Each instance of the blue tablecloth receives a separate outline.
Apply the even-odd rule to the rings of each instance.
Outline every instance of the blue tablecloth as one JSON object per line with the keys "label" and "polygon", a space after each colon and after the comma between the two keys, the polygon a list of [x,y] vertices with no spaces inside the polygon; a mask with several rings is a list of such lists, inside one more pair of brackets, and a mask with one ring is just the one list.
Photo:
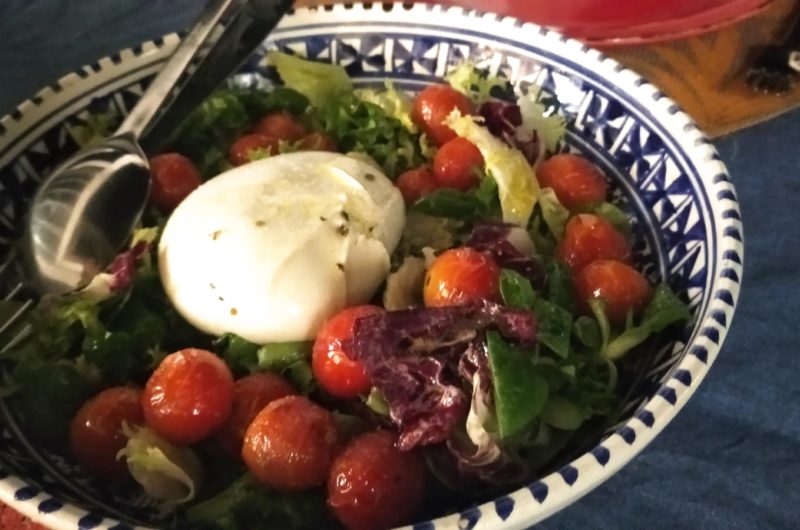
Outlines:
{"label": "blue tablecloth", "polygon": [[[795,326],[800,325],[800,223],[797,216],[800,209],[800,110],[715,142],[733,177],[743,211],[746,245],[744,285],[733,327],[709,376],[687,406],[658,439],[622,471],[591,494],[538,526],[543,530],[583,528],[688,528],[721,529],[800,528],[800,343]],[[0,5],[0,116],[44,85],[75,68],[114,51],[188,26],[204,0],[1,0]]]}

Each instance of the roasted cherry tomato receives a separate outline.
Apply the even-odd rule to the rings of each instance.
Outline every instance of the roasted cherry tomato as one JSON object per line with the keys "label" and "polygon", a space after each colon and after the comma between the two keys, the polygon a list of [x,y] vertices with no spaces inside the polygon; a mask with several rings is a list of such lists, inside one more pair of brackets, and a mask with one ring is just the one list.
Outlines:
{"label": "roasted cherry tomato", "polygon": [[395,181],[395,185],[400,191],[403,196],[406,203],[411,204],[440,187],[435,178],[432,170],[426,166],[408,170],[398,176]]}
{"label": "roasted cherry tomato", "polygon": [[651,287],[645,278],[636,269],[622,262],[610,260],[597,260],[584,267],[577,275],[575,279],[575,291],[578,298],[578,302],[584,312],[589,313],[588,300],[596,298],[603,300],[606,313],[610,322],[617,325],[625,323],[628,313],[632,310],[635,314],[641,311],[650,299],[651,293]]}
{"label": "roasted cherry tomato", "polygon": [[434,177],[440,186],[452,188],[462,191],[467,191],[480,183],[479,174],[484,165],[484,159],[479,149],[467,139],[457,137],[444,144],[436,153],[433,164]]}
{"label": "roasted cherry tomato", "polygon": [[254,133],[266,136],[289,142],[296,142],[308,134],[308,131],[304,125],[290,114],[284,111],[278,111],[270,114],[261,119],[255,128]]}
{"label": "roasted cherry tomato", "polygon": [[598,259],[608,259],[628,262],[630,258],[631,248],[629,243],[623,234],[618,231],[604,218],[590,214],[580,214],[573,217],[567,222],[563,236],[556,249],[555,256],[566,263],[575,274],[585,266]]}
{"label": "roasted cherry tomato", "polygon": [[328,476],[337,444],[337,433],[331,412],[300,396],[289,396],[272,402],[259,413],[247,429],[242,450],[242,457],[250,473],[261,483],[282,491],[295,491],[307,489],[323,484]]}
{"label": "roasted cherry tomato", "polygon": [[380,530],[408,523],[421,506],[424,494],[425,468],[416,452],[402,452],[395,447],[397,436],[383,430],[364,434],[352,440],[334,462],[328,481],[328,504],[337,518],[350,530]]}
{"label": "roasted cherry tomato", "polygon": [[338,149],[333,139],[325,133],[317,132],[313,132],[300,139],[298,147],[302,150],[313,151],[320,151],[337,152]]}
{"label": "roasted cherry tomato", "polygon": [[236,381],[234,387],[232,410],[227,420],[220,429],[215,436],[221,447],[234,457],[239,458],[241,454],[243,442],[246,430],[260,411],[268,404],[278,399],[297,393],[293,386],[284,378],[279,375],[268,372],[261,372],[248,375]]}
{"label": "roasted cherry tomato", "polygon": [[463,247],[446,251],[435,259],[427,271],[423,291],[425,306],[433,307],[464,304],[485,299],[490,300],[497,298],[499,287],[500,268],[489,255],[467,247]]}
{"label": "roasted cherry tomato", "polygon": [[453,110],[457,109],[464,115],[471,114],[473,110],[471,102],[465,95],[446,85],[430,85],[420,92],[415,98],[412,111],[412,119],[421,129],[437,146],[441,146],[456,137],[455,132],[443,123]]}
{"label": "roasted cherry tomato", "polygon": [[183,155],[176,153],[166,153],[152,157],[149,161],[151,177],[150,201],[163,213],[169,213],[195,189],[201,185],[202,181],[200,173],[191,161]]}
{"label": "roasted cherry tomato", "polygon": [[234,389],[233,378],[229,369],[221,359],[209,351],[189,348],[168,355],[153,373],[146,384],[142,400],[144,414],[147,424],[166,439],[177,444],[190,444],[205,439],[226,421],[231,411]]}
{"label": "roasted cherry tomato", "polygon": [[541,163],[537,171],[537,178],[541,186],[552,188],[561,203],[568,209],[573,211],[594,203],[603,202],[606,198],[608,185],[600,171],[596,166],[586,159],[577,155],[565,153],[555,155]]}
{"label": "roasted cherry tomato", "polygon": [[235,166],[242,165],[253,161],[254,157],[260,150],[272,156],[278,152],[279,143],[279,139],[271,136],[267,136],[262,134],[255,133],[245,135],[236,140],[231,146],[228,153],[228,160]]}
{"label": "roasted cherry tomato", "polygon": [[127,464],[116,459],[117,453],[127,445],[127,438],[122,431],[122,425],[125,421],[131,426],[145,424],[141,401],[142,393],[140,389],[125,386],[112,388],[102,391],[84,404],[71,421],[69,435],[70,447],[73,455],[85,468],[94,474],[106,479],[119,480],[128,476]]}
{"label": "roasted cherry tomato", "polygon": [[342,349],[342,343],[352,338],[354,322],[359,318],[384,311],[381,307],[369,305],[362,305],[345,309],[326,321],[318,333],[313,347],[312,360],[312,367],[315,378],[321,387],[329,393],[334,396],[346,399],[355,398],[362,394],[369,392],[371,384],[363,365],[357,361],[349,359]]}

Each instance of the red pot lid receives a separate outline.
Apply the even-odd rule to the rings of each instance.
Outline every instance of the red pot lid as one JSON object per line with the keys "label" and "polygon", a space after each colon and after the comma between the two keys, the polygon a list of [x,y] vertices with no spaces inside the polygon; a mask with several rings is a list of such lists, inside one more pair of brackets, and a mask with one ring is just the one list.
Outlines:
{"label": "red pot lid", "polygon": [[766,7],[773,0],[422,0],[427,2],[454,5],[513,16],[528,21],[555,28],[572,37],[598,45],[618,45],[669,40],[700,34],[751,16]]}

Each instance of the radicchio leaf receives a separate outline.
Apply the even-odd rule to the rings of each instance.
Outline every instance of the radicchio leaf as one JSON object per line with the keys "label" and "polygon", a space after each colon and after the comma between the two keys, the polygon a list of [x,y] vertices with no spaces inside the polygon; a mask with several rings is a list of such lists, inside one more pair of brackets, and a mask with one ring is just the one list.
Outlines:
{"label": "radicchio leaf", "polygon": [[137,241],[130,249],[119,254],[113,261],[109,269],[112,276],[111,283],[111,290],[118,291],[126,289],[133,283],[135,277],[138,260],[148,253],[151,246],[149,242],[145,241]]}
{"label": "radicchio leaf", "polygon": [[529,130],[522,128],[523,120],[520,107],[516,104],[498,100],[491,100],[482,104],[479,109],[479,114],[485,119],[484,123],[492,134],[504,140],[509,146],[514,147],[521,151],[530,164],[534,164],[541,156],[541,146],[537,132],[533,129]]}
{"label": "radicchio leaf", "polygon": [[445,441],[468,413],[469,399],[462,389],[462,381],[458,371],[459,359],[476,339],[482,341],[483,333],[489,327],[495,328],[507,339],[523,344],[532,344],[536,337],[536,319],[530,312],[514,310],[491,302],[484,302],[479,304],[437,308],[425,308],[386,312],[363,317],[355,321],[352,339],[342,345],[347,356],[363,364],[374,386],[381,392],[389,406],[391,419],[401,428],[399,447],[404,450]]}
{"label": "radicchio leaf", "polygon": [[544,287],[546,272],[542,264],[528,254],[524,253],[512,242],[515,238],[516,233],[522,229],[510,224],[494,222],[481,222],[474,225],[473,230],[465,245],[476,250],[491,254],[494,259],[501,267],[515,271],[527,278],[535,288],[540,289]]}
{"label": "radicchio leaf", "polygon": [[525,470],[512,456],[501,448],[497,442],[495,409],[493,401],[493,386],[487,351],[486,342],[477,340],[472,342],[459,361],[459,373],[467,380],[472,382],[472,393],[470,407],[466,422],[466,432],[471,444],[452,436],[448,441],[446,446],[457,459],[461,473],[474,475],[486,482],[507,483],[523,478]]}

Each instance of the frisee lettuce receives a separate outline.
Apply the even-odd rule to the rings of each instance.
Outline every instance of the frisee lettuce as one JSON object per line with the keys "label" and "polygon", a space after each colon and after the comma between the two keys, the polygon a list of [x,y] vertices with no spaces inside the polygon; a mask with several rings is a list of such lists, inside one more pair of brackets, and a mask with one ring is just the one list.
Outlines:
{"label": "frisee lettuce", "polygon": [[467,96],[477,105],[484,103],[497,93],[508,94],[513,91],[508,79],[498,76],[489,75],[488,70],[477,68],[473,62],[467,61],[455,67],[446,77],[447,82],[456,90]]}
{"label": "frisee lettuce", "polygon": [[509,146],[491,133],[471,116],[463,116],[455,109],[445,123],[455,131],[457,135],[465,138],[477,146],[484,158],[487,173],[497,182],[500,204],[504,221],[523,227],[527,225],[539,196],[539,187],[533,169],[520,151]]}
{"label": "frisee lettuce", "polygon": [[566,121],[564,117],[555,112],[548,115],[547,109],[538,99],[540,90],[535,87],[531,87],[528,91],[517,99],[517,104],[519,107],[523,122],[522,127],[527,130],[534,130],[538,133],[545,144],[546,150],[552,153],[556,152],[566,133]]}

